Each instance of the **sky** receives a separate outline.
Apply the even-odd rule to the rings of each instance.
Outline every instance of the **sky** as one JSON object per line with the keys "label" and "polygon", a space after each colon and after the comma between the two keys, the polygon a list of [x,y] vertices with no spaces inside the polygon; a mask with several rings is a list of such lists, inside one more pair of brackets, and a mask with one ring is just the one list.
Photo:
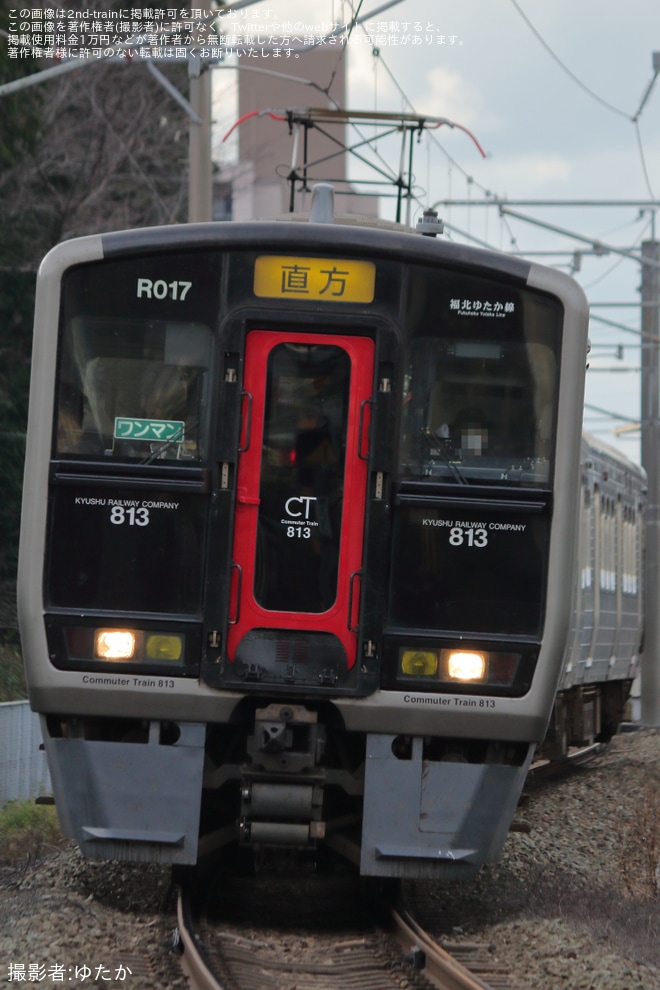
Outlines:
{"label": "sky", "polygon": [[[637,251],[642,241],[660,237],[660,216],[654,228],[654,211],[618,202],[660,202],[660,75],[634,125],[633,120],[654,77],[654,51],[660,69],[660,3],[656,0],[497,0],[404,0],[377,14],[385,0],[362,0],[360,15],[370,14],[364,27],[355,28],[346,50],[348,106],[355,110],[406,111],[447,118],[472,132],[486,153],[485,159],[465,131],[443,127],[415,148],[416,219],[422,208],[440,200],[471,200],[471,207],[439,205],[438,211],[452,228],[447,237],[470,244],[467,235],[498,250],[525,252],[539,262],[571,271],[585,290],[592,308],[590,369],[587,378],[585,427],[635,460],[639,460],[639,432],[613,433],[640,416],[639,347],[641,267],[637,261],[611,253],[593,255],[591,245],[520,219],[500,217],[497,207],[479,205],[490,198],[545,201],[547,206],[509,206],[527,217],[618,249]],[[253,22],[313,25],[316,34],[330,23],[348,21],[360,0],[265,0],[249,9]],[[382,141],[378,153],[397,169],[399,145]],[[558,206],[565,200],[606,201],[606,206]],[[592,405],[622,416],[619,420],[593,412]],[[393,203],[383,200],[380,214],[392,217]],[[582,249],[579,271],[574,271],[574,251]],[[629,329],[608,327],[595,317],[615,322]],[[365,172],[352,165],[354,177],[365,178]]]}

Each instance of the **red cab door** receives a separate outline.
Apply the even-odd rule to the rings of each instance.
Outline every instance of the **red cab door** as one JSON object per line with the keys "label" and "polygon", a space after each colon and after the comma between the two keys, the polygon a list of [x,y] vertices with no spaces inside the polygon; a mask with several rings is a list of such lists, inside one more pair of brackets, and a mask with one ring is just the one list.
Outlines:
{"label": "red cab door", "polygon": [[358,615],[367,479],[368,431],[375,347],[371,338],[254,330],[247,336],[243,391],[243,416],[239,457],[233,547],[233,568],[227,653],[230,661],[244,667],[296,680],[296,671],[314,670],[313,679],[318,679],[319,654],[328,658],[319,665],[332,671],[331,683],[356,664]]}

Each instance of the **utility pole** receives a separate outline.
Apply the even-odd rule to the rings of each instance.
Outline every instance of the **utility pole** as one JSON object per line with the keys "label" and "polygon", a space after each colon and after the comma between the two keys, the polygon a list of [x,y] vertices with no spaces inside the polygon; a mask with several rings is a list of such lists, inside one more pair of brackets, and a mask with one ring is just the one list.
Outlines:
{"label": "utility pole", "polygon": [[188,218],[189,222],[212,221],[212,171],[211,148],[211,70],[204,67],[199,56],[190,54],[188,60],[188,67],[190,87],[190,104],[198,120],[190,118],[189,151],[189,195]]}
{"label": "utility pole", "polygon": [[641,326],[642,330],[641,427],[641,459],[648,476],[648,493],[645,568],[646,601],[645,606],[645,643],[642,664],[642,720],[646,725],[660,726],[660,354],[659,331],[660,293],[660,242],[655,239],[642,243],[642,276],[641,287],[642,307]]}

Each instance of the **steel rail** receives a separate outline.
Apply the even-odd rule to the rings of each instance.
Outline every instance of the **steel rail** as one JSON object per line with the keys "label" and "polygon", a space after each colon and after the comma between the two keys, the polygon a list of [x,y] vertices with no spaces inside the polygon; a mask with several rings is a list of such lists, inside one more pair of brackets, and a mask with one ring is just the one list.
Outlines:
{"label": "steel rail", "polygon": [[418,951],[424,953],[425,963],[423,971],[426,979],[442,990],[491,990],[490,986],[471,973],[467,969],[440,946],[418,925],[406,909],[401,906],[392,909],[392,918],[396,928],[396,936],[407,953]]}
{"label": "steel rail", "polygon": [[177,904],[177,911],[178,933],[183,952],[181,960],[182,969],[190,981],[192,990],[225,990],[216,978],[209,960],[193,930],[189,898],[185,891],[180,889]]}
{"label": "steel rail", "polygon": [[[392,908],[391,915],[397,940],[406,954],[423,959],[423,970],[425,978],[440,990],[492,990],[491,986],[474,975],[440,946],[421,928],[404,907]],[[185,890],[180,890],[177,907],[178,933],[182,950],[181,964],[193,990],[225,990],[214,973],[214,967],[194,931],[189,896]]]}
{"label": "steel rail", "polygon": [[558,776],[575,766],[579,766],[590,761],[607,750],[607,743],[597,742],[571,752],[557,759],[542,759],[531,765],[529,772],[529,779],[548,778],[554,776]]}

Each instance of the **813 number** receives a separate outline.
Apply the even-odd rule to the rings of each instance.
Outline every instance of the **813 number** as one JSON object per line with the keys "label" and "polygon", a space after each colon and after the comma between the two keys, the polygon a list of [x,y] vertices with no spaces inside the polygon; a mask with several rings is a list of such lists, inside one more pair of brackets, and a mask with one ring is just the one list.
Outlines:
{"label": "813 number", "polygon": [[488,540],[486,529],[481,528],[475,529],[471,528],[451,527],[449,537],[449,543],[453,546],[460,546],[465,545],[469,547],[483,548],[487,546]]}

